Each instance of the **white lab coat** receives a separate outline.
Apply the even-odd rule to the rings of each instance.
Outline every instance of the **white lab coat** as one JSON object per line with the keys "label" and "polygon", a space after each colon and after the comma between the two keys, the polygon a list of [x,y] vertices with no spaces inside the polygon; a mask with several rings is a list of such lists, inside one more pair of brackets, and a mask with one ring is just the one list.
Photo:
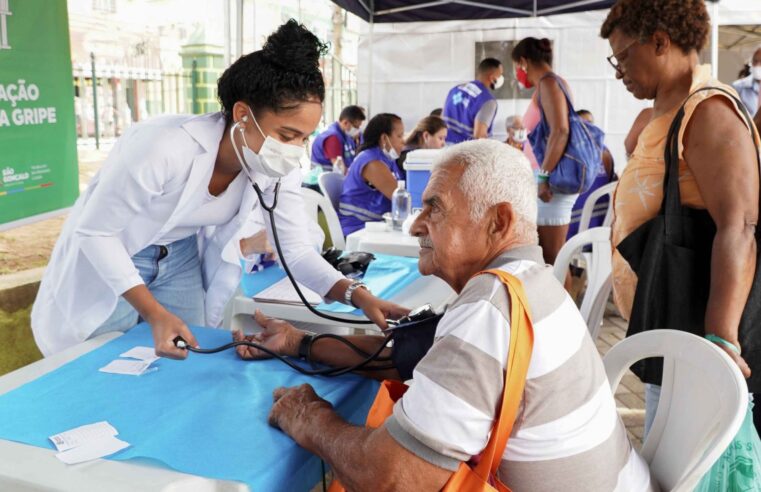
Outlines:
{"label": "white lab coat", "polygon": [[[221,112],[197,116],[166,116],[134,125],[118,140],[103,166],[73,207],[53,251],[32,310],[31,321],[35,340],[43,354],[49,355],[83,341],[111,315],[121,294],[143,282],[131,259],[134,254],[157,241],[175,226],[188,210],[193,194],[203,193],[208,184],[208,170],[214,166],[225,125]],[[239,239],[255,232],[262,213],[272,242],[271,225],[251,186],[246,186],[239,211],[228,223],[214,227],[205,227],[198,234],[199,253],[201,257],[207,326],[217,326],[221,323],[224,307],[240,282]],[[282,248],[288,264],[300,282],[324,296],[336,282],[345,278],[329,265],[310,244],[306,217],[300,191],[301,181],[300,171],[296,170],[282,179],[275,215]],[[255,176],[268,205],[272,203],[276,179],[263,176]]]}

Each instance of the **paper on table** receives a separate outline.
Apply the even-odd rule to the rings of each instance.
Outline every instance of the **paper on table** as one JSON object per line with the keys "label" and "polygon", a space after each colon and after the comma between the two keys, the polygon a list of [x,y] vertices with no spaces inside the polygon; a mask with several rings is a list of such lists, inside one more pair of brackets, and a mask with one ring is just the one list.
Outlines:
{"label": "paper on table", "polygon": [[146,371],[155,360],[144,361],[140,360],[122,360],[118,359],[111,362],[105,366],[99,369],[100,372],[118,374],[139,376],[145,373]]}
{"label": "paper on table", "polygon": [[92,424],[85,425],[48,437],[59,452],[65,451],[81,445],[87,442],[96,440],[105,437],[111,437],[118,434],[117,430],[106,421],[102,421]]}
{"label": "paper on table", "polygon": [[137,346],[124,353],[120,354],[120,357],[136,359],[146,361],[154,361],[160,358],[155,354],[155,349],[151,347]]}
{"label": "paper on table", "polygon": [[80,445],[72,449],[55,454],[58,459],[67,464],[75,464],[100,458],[108,456],[117,452],[130,446],[130,444],[113,436],[103,436],[91,441]]}
{"label": "paper on table", "polygon": [[[277,303],[284,304],[292,304],[301,305],[302,303],[289,279],[285,277],[271,286],[260,292],[253,297],[256,301]],[[299,288],[306,298],[309,303],[313,305],[317,305],[321,303],[322,299],[320,295],[311,290],[299,283],[298,284]]]}

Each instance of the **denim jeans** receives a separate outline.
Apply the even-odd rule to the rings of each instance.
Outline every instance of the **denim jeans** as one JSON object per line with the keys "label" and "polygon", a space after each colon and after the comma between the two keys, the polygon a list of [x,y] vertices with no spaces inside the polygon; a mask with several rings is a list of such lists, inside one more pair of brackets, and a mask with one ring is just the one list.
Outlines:
{"label": "denim jeans", "polygon": [[[135,254],[132,259],[147,288],[161,305],[189,325],[198,325],[203,326],[205,322],[204,293],[202,281],[201,264],[198,251],[196,234],[164,246],[152,245]],[[142,321],[138,312],[121,296],[115,309],[108,319],[89,336],[91,338],[104,333],[117,331],[125,332]]]}
{"label": "denim jeans", "polygon": [[647,383],[645,383],[645,418],[643,439],[646,437],[653,423],[657,410],[661,392],[661,386]]}

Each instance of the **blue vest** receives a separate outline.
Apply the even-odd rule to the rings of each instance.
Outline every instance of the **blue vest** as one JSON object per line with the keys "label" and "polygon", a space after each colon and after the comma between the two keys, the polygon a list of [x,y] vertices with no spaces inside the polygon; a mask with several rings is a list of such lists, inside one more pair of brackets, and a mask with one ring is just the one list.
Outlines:
{"label": "blue vest", "polygon": [[[477,79],[471,82],[456,86],[449,91],[442,113],[442,117],[448,127],[446,142],[452,144],[473,139],[474,125],[478,112],[487,101],[495,99],[486,86]],[[494,117],[488,127],[488,135],[491,136]]]}
{"label": "blue vest", "polygon": [[344,133],[340,127],[338,122],[334,122],[323,132],[316,137],[312,145],[311,160],[313,163],[321,165],[326,171],[332,171],[332,163],[325,154],[324,149],[324,143],[327,138],[331,136],[337,136],[343,148],[342,156],[344,163],[347,168],[351,166],[356,154],[356,144],[354,139],[348,135]]}
{"label": "blue vest", "polygon": [[391,211],[391,201],[379,191],[369,186],[362,176],[363,169],[371,162],[379,161],[386,165],[397,180],[403,179],[402,174],[394,160],[390,159],[385,155],[380,147],[372,147],[361,152],[357,155],[343,183],[343,190],[340,197],[339,212],[339,217],[344,236],[363,228],[366,222],[383,220],[382,214]]}

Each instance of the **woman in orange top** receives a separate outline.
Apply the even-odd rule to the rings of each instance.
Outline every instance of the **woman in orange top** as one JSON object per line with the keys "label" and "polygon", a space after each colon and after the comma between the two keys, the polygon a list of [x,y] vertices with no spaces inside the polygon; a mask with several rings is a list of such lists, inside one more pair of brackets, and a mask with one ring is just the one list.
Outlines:
{"label": "woman in orange top", "polygon": [[[664,153],[669,125],[689,94],[702,87],[720,87],[733,93],[732,88],[710,77],[710,66],[698,66],[698,54],[705,44],[709,29],[709,18],[703,0],[619,0],[611,10],[601,30],[602,37],[609,40],[613,55],[608,59],[616,71],[616,76],[636,98],[654,100],[652,119],[642,132],[637,145],[620,180],[614,200],[615,218],[612,241],[616,246],[639,226],[657,215],[663,199]],[[758,217],[759,191],[758,142],[749,137],[749,130],[740,110],[731,99],[721,92],[708,90],[698,93],[687,101],[679,142],[679,176],[682,205],[707,210],[717,227],[712,253],[710,293],[705,318],[705,332],[720,337],[739,348],[738,327],[750,290],[756,267],[756,243],[754,235]],[[614,254],[613,276],[616,304],[627,319],[631,313],[637,278],[617,250]],[[647,386],[646,432],[656,409],[659,387]],[[742,356],[722,344],[718,344],[738,365],[747,378],[751,371]]]}

